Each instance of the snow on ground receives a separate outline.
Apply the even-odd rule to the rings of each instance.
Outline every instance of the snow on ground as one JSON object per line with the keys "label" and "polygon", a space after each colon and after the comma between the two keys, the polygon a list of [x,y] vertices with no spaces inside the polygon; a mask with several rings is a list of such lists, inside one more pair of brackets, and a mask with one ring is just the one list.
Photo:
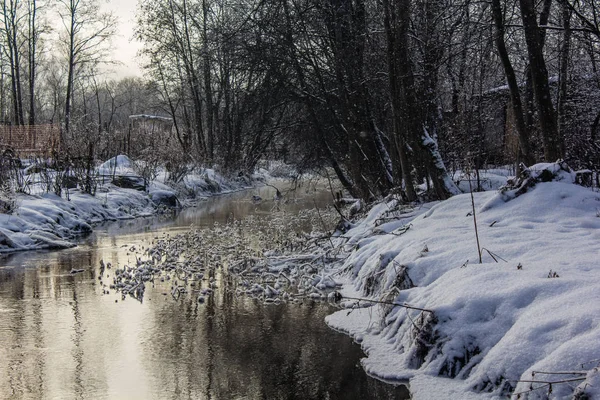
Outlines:
{"label": "snow on ground", "polygon": [[[489,191],[490,190],[496,190],[506,184],[507,179],[511,174],[508,168],[490,168],[479,170],[479,183],[481,190]],[[460,170],[454,173],[453,178],[462,192],[470,192],[469,179],[471,179],[471,185],[474,191],[476,191],[478,182],[477,181],[476,174],[473,172],[469,175]]]}
{"label": "snow on ground", "polygon": [[[410,305],[427,311],[383,304],[367,304],[347,299],[341,304],[346,308],[328,317],[327,322],[332,328],[348,333],[361,343],[367,355],[362,364],[369,374],[391,380],[409,380],[414,399],[456,399],[512,397],[565,399],[572,398],[576,386],[593,398],[600,396],[600,377],[596,369],[600,358],[600,211],[600,193],[572,184],[570,173],[559,173],[560,181],[540,183],[517,197],[512,191],[475,193],[474,198],[483,262],[479,263],[470,194],[457,195],[446,201],[422,206],[416,209],[406,209],[393,199],[373,207],[367,216],[339,239],[350,253],[339,271],[346,283],[340,294],[346,297],[371,299]],[[535,166],[557,172],[555,163]],[[539,382],[569,381],[555,384],[523,382],[532,380]]]}
{"label": "snow on ground", "polygon": [[[99,176],[105,176],[104,183],[100,183],[94,196],[82,192],[78,189],[64,190],[62,196],[46,193],[41,184],[31,183],[28,189],[31,194],[18,193],[14,195],[15,209],[10,213],[0,213],[0,253],[4,252],[50,248],[62,248],[74,246],[73,240],[78,235],[90,232],[93,224],[109,220],[129,219],[156,214],[167,208],[190,205],[199,199],[219,193],[225,193],[249,187],[258,181],[266,179],[264,175],[258,174],[249,178],[244,177],[226,178],[212,169],[204,169],[187,174],[179,184],[170,183],[166,179],[167,173],[163,170],[158,170],[157,178],[150,182],[145,191],[116,186],[111,177],[125,176],[135,183],[143,183],[143,179],[137,175],[134,164],[127,156],[120,155],[98,166],[96,171]],[[33,174],[27,178],[32,182],[40,181],[38,174]]]}

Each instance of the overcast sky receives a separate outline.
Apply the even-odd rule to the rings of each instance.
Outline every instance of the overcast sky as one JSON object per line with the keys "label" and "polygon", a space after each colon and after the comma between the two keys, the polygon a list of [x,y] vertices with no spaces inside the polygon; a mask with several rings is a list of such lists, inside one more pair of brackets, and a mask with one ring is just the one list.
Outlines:
{"label": "overcast sky", "polygon": [[110,67],[118,77],[135,76],[141,76],[142,72],[136,60],[136,53],[141,48],[141,44],[133,39],[133,32],[135,24],[135,15],[137,0],[111,0],[102,6],[106,9],[112,10],[119,20],[119,24],[117,36],[113,40],[113,58],[123,63],[123,65]]}

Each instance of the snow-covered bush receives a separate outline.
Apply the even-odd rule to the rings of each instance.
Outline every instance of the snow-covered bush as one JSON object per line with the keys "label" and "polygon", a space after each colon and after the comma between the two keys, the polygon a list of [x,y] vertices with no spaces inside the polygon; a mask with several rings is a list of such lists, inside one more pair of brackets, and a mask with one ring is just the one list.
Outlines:
{"label": "snow-covered bush", "polygon": [[161,163],[157,156],[151,152],[146,152],[141,158],[137,160],[132,163],[132,167],[135,173],[143,178],[145,187],[148,187],[151,182],[157,178],[159,169]]}

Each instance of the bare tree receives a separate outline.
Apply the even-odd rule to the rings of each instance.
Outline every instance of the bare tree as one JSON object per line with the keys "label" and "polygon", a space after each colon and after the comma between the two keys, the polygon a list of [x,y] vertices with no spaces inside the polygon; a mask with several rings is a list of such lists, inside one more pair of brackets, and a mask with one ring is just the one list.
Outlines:
{"label": "bare tree", "polygon": [[66,53],[67,75],[64,114],[64,134],[68,137],[70,129],[72,102],[75,79],[80,72],[88,66],[107,61],[109,40],[114,36],[117,20],[113,13],[101,11],[98,2],[91,0],[57,0],[58,13],[62,21],[64,29],[61,36],[60,41]]}
{"label": "bare tree", "polygon": [[14,122],[18,125],[24,125],[24,117],[22,96],[21,65],[21,56],[19,36],[18,32],[23,16],[18,12],[21,4],[18,0],[2,0],[2,13],[4,25],[4,33],[6,40],[5,50],[7,54],[10,65],[11,87],[14,112]]}
{"label": "bare tree", "polygon": [[38,19],[39,17],[39,2],[36,0],[27,0],[27,16],[28,22],[27,27],[28,59],[29,81],[29,116],[28,121],[29,125],[34,125],[36,122],[36,94],[37,60],[40,36],[42,32]]}

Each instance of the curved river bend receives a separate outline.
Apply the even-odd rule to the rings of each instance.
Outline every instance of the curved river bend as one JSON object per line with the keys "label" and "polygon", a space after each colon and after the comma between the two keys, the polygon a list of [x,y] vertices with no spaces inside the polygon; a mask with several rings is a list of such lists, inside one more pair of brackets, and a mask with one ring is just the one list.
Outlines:
{"label": "curved river bend", "polygon": [[[359,364],[361,349],[347,337],[328,328],[323,319],[333,309],[322,303],[266,305],[254,299],[236,296],[230,291],[218,290],[202,305],[188,299],[176,301],[167,295],[167,283],[147,289],[143,304],[129,298],[124,301],[115,293],[105,294],[98,278],[100,260],[121,265],[132,262],[128,249],[132,246],[146,246],[156,237],[166,232],[175,234],[194,226],[206,226],[251,214],[268,215],[274,203],[268,200],[257,205],[246,200],[255,192],[268,199],[273,195],[273,188],[263,188],[213,198],[172,218],[160,217],[107,224],[82,241],[78,247],[70,250],[19,253],[0,257],[0,399],[319,399],[409,399],[407,388],[392,386],[366,376]],[[325,206],[331,197],[326,191],[301,195],[296,202],[285,206],[287,212],[293,213],[314,205]],[[71,269],[84,269],[82,273],[70,274]]]}

